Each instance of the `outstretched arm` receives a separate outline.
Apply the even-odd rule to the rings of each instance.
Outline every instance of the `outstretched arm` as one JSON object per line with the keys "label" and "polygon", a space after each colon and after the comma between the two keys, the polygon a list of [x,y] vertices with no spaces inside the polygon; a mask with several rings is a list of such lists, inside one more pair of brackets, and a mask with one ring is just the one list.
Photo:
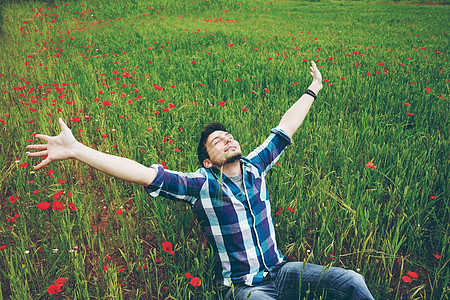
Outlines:
{"label": "outstretched arm", "polygon": [[[314,100],[314,97],[308,94],[303,94],[296,103],[293,104],[283,116],[278,126],[284,130],[291,137],[297,130],[300,126],[309,110]],[[315,63],[311,60],[311,71],[310,73],[313,78],[311,85],[307,88],[312,91],[317,95],[322,88],[322,76]]]}
{"label": "outstretched arm", "polygon": [[38,134],[35,137],[47,142],[47,144],[28,145],[26,148],[30,150],[42,150],[38,152],[28,153],[28,157],[38,157],[47,156],[46,159],[34,167],[35,171],[45,166],[54,161],[69,159],[76,159],[98,170],[120,179],[147,186],[152,183],[156,176],[156,170],[148,167],[129,159],[113,155],[106,154],[85,146],[76,140],[68,126],[59,117],[59,124],[61,128],[61,133],[57,136],[50,136]]}

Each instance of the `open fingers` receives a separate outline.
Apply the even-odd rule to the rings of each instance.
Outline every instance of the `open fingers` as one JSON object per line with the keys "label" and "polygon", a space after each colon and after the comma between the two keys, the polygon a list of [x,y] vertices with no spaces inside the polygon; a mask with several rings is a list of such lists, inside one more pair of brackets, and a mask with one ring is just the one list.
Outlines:
{"label": "open fingers", "polygon": [[34,165],[34,170],[37,170],[42,168],[49,164],[52,161],[48,158],[47,158],[41,162],[35,166]]}
{"label": "open fingers", "polygon": [[29,152],[27,153],[28,157],[35,157],[44,156],[48,155],[48,151],[42,151],[38,152],[29,153],[31,152]]}
{"label": "open fingers", "polygon": [[36,134],[35,137],[39,139],[46,140],[44,141],[48,141],[52,138],[51,137],[46,135],[40,134]]}
{"label": "open fingers", "polygon": [[35,145],[28,145],[27,144],[26,149],[37,150],[45,150],[47,149],[47,145],[45,144],[37,144]]}
{"label": "open fingers", "polygon": [[63,118],[59,118],[58,120],[60,127],[62,131],[71,131],[70,129],[62,119]]}

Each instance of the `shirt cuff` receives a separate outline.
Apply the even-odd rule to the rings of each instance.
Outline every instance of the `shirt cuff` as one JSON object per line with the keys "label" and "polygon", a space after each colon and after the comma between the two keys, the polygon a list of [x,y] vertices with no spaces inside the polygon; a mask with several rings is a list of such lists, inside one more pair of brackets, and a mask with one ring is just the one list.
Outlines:
{"label": "shirt cuff", "polygon": [[151,184],[145,187],[145,189],[150,196],[153,197],[157,197],[159,194],[161,190],[162,186],[164,182],[163,176],[164,172],[164,168],[162,165],[158,164],[154,164],[150,166],[150,167],[156,170],[157,174],[155,178]]}
{"label": "shirt cuff", "polygon": [[291,138],[286,132],[285,130],[277,126],[271,130],[271,132],[276,134],[283,138],[287,143],[288,146],[293,144],[293,142]]}

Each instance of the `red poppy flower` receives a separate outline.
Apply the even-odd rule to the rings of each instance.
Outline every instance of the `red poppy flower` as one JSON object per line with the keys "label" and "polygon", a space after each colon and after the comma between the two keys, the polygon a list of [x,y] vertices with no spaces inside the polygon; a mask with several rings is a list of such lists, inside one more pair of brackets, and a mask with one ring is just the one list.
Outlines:
{"label": "red poppy flower", "polygon": [[39,209],[44,210],[46,210],[50,208],[50,206],[51,206],[49,202],[42,202],[36,205]]}
{"label": "red poppy flower", "polygon": [[376,167],[372,162],[368,162],[365,166],[369,168],[376,169]]}
{"label": "red poppy flower", "polygon": [[172,248],[172,243],[167,241],[165,242],[163,242],[162,245],[163,249],[161,249],[165,252],[167,252],[173,255],[174,253],[174,252]]}
{"label": "red poppy flower", "polygon": [[60,198],[61,195],[64,194],[64,191],[60,191],[58,192],[54,195],[53,196],[53,197],[55,200],[59,198]]}
{"label": "red poppy flower", "polygon": [[75,203],[73,202],[70,202],[69,205],[68,203],[69,209],[73,211],[78,210],[75,206]]}
{"label": "red poppy flower", "polygon": [[435,255],[434,253],[434,257],[437,259],[438,259],[442,256],[441,255],[440,256],[437,252]]}
{"label": "red poppy flower", "polygon": [[9,200],[10,200],[13,205],[18,198],[15,196],[9,196]]}
{"label": "red poppy flower", "polygon": [[188,272],[185,273],[185,278],[189,279],[193,278],[193,275],[192,275]]}
{"label": "red poppy flower", "polygon": [[409,276],[412,278],[418,278],[418,274],[417,273],[412,271],[408,271],[407,274]]}
{"label": "red poppy flower", "polygon": [[124,212],[122,211],[124,210],[120,209],[116,211],[116,214],[120,215]]}
{"label": "red poppy flower", "polygon": [[53,201],[53,205],[52,208],[53,210],[57,210],[61,211],[66,207],[61,203],[63,202],[57,201]]}
{"label": "red poppy flower", "polygon": [[0,251],[4,250],[7,246],[6,245],[5,243],[4,245],[0,246]]}
{"label": "red poppy flower", "polygon": [[195,287],[197,287],[201,285],[201,281],[200,278],[196,277],[193,277],[189,283],[190,284]]}
{"label": "red poppy flower", "polygon": [[411,282],[412,279],[408,276],[403,276],[402,279],[403,281],[409,283],[407,282]]}
{"label": "red poppy flower", "polygon": [[54,284],[62,286],[65,284],[66,280],[64,277],[62,277],[58,278],[57,280],[55,280]]}
{"label": "red poppy flower", "polygon": [[294,209],[290,207],[288,207],[288,209],[290,212],[294,212]]}
{"label": "red poppy flower", "polygon": [[54,284],[49,286],[47,291],[48,291],[49,294],[56,294],[62,291],[61,288],[61,286],[56,284]]}

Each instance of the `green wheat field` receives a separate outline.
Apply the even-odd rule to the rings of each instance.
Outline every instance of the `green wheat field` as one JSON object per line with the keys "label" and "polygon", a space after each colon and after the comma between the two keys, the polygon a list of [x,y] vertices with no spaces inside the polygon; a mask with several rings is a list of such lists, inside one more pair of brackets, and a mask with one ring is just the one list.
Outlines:
{"label": "green wheat field", "polygon": [[34,134],[59,135],[58,119],[63,118],[79,141],[102,152],[127,157],[148,166],[157,162],[172,170],[193,172],[199,167],[195,151],[202,127],[213,120],[224,123],[242,145],[244,156],[265,140],[287,110],[310,85],[309,61],[315,61],[324,78],[324,87],[294,138],[294,142],[267,177],[279,247],[289,259],[347,268],[362,273],[375,299],[448,299],[450,295],[450,184],[449,60],[450,6],[443,2],[321,1],[191,0],[120,0],[10,1],[0,3],[0,299],[220,299],[213,278],[213,256],[188,205],[148,196],[142,187],[107,176],[77,161],[54,162],[42,170],[32,171],[42,158],[27,158],[25,146],[41,143]]}

